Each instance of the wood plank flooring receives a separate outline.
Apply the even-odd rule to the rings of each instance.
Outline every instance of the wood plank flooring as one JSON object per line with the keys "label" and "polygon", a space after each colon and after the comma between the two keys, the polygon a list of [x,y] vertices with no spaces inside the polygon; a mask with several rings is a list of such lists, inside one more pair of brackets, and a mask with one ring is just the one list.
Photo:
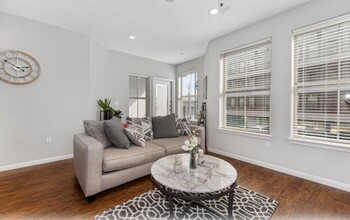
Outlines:
{"label": "wood plank flooring", "polygon": [[[144,177],[107,191],[98,194],[95,202],[88,204],[75,177],[72,160],[62,161],[4,172],[0,172],[0,219],[91,219],[96,215],[105,210],[118,204],[126,201],[140,194],[149,190],[154,189],[149,177]],[[238,171],[238,184],[245,187],[270,197],[279,201],[279,206],[271,219],[350,219],[350,193],[270,170],[247,163],[222,156],[211,154],[226,160],[232,164]]]}

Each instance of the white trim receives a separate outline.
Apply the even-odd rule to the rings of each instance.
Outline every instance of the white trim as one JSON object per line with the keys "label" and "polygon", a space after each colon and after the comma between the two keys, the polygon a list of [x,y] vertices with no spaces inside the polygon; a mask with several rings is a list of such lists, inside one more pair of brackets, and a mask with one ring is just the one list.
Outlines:
{"label": "white trim", "polygon": [[171,79],[159,77],[152,77],[151,76],[152,80],[166,81],[171,82],[175,82],[175,79]]}
{"label": "white trim", "polygon": [[[236,134],[239,135],[258,138],[266,140],[271,140],[271,125],[272,121],[271,112],[272,107],[271,103],[271,99],[272,75],[272,66],[273,62],[272,55],[272,36],[264,39],[257,41],[235,48],[224,51],[219,54],[219,63],[220,67],[219,74],[219,82],[220,80],[219,89],[219,127],[217,130],[222,133]],[[269,91],[267,91],[269,97],[268,102],[269,100],[269,110],[268,114],[269,120],[269,134],[265,134],[255,133],[248,131],[242,131],[238,129],[234,130],[229,129],[225,128],[226,122],[226,114],[225,110],[226,102],[226,97],[235,97],[242,93],[246,95],[248,94],[251,95],[257,94],[262,95],[266,92],[246,92],[236,93],[236,95],[229,95],[225,95],[225,75],[223,65],[224,61],[224,56],[227,54],[242,50],[247,50],[256,47],[260,46],[264,46],[270,44],[270,80]],[[246,112],[246,109],[243,110]]]}
{"label": "white trim", "polygon": [[290,135],[293,135],[294,117],[295,104],[294,97],[294,79],[295,75],[294,71],[295,69],[294,65],[295,59],[294,55],[295,51],[294,44],[294,34],[292,34],[291,39],[291,76],[290,98],[291,98],[290,101],[291,107],[290,112],[291,114],[289,118],[290,120],[290,132],[289,130]]}
{"label": "white trim", "polygon": [[[348,144],[344,143],[345,141],[341,140],[346,134],[337,133],[337,138],[333,140],[332,138],[324,137],[317,137],[307,133],[298,135],[299,130],[297,127],[299,123],[298,121],[300,118],[303,122],[310,120],[310,116],[318,116],[313,119],[321,123],[327,121],[327,117],[331,118],[330,120],[336,123],[339,130],[340,116],[340,101],[341,103],[340,93],[344,90],[348,90],[350,81],[337,79],[335,80],[327,80],[323,83],[317,82],[304,82],[299,83],[297,79],[299,76],[298,69],[301,63],[303,68],[308,66],[324,64],[333,59],[338,60],[346,57],[341,56],[339,52],[335,55],[331,55],[324,57],[319,61],[317,63],[309,64],[304,59],[304,57],[308,50],[300,47],[296,39],[297,36],[325,29],[331,26],[337,26],[341,28],[341,23],[350,21],[350,13],[343,15],[297,29],[292,31],[292,53],[291,58],[292,58],[291,103],[290,134],[289,143],[293,144],[326,149],[344,152],[350,152],[350,148]],[[332,115],[332,114],[326,112],[320,113],[304,113],[306,112],[299,113],[299,96],[298,98],[299,93],[318,92],[329,92],[327,91],[337,92],[337,114]],[[299,62],[297,56],[301,51],[303,56],[302,61]],[[334,35],[342,34],[341,30]],[[319,42],[319,39],[314,39],[313,42]],[[308,43],[308,40],[302,44]],[[323,117],[318,117],[320,114]],[[340,75],[340,68],[338,72]],[[310,131],[311,134],[314,131]]]}
{"label": "white trim", "polygon": [[327,149],[337,151],[346,152],[350,153],[350,148],[348,144],[344,144],[328,142],[317,141],[315,140],[302,139],[294,137],[290,137],[289,139],[288,137],[289,143],[294,144],[311,147]]}
{"label": "white trim", "polygon": [[261,139],[266,140],[271,140],[271,135],[255,133],[251,132],[240,131],[236,130],[221,128],[217,128],[217,131],[220,133],[231,134],[249,137]]}
{"label": "white trim", "polygon": [[198,70],[196,69],[194,69],[192,70],[180,73],[177,73],[177,77],[179,77],[185,75],[190,74],[194,72],[196,72],[198,76]]}
{"label": "white trim", "polygon": [[172,99],[172,113],[175,113],[175,97],[176,99],[175,92],[175,79],[171,79],[159,77],[153,77],[155,76],[151,77],[150,78],[150,114],[151,116],[155,116],[156,101],[155,101],[156,99],[155,94],[156,96],[155,89],[156,91],[156,86],[155,86],[157,81],[159,82],[163,81],[164,82],[169,82],[171,87],[170,89],[172,94],[171,93]]}
{"label": "white trim", "polygon": [[145,75],[139,74],[130,73],[129,76],[140,77],[144,78],[148,78],[149,80],[150,76],[149,75]]}
{"label": "white trim", "polygon": [[246,44],[245,45],[230,49],[229,49],[225,51],[220,52],[220,56],[224,55],[224,54],[240,50],[248,48],[259,45],[260,44],[267,43],[271,43],[272,41],[272,37],[267,37],[267,38],[253,42]]}
{"label": "white trim", "polygon": [[[199,87],[198,89],[199,81],[199,72],[197,69],[193,69],[195,70],[192,70],[180,73],[177,73],[176,82],[176,111],[175,111],[178,117],[186,117],[182,115],[180,116],[179,108],[179,104],[180,100],[182,104],[183,101],[184,96],[185,97],[188,98],[192,98],[192,97],[196,98],[197,102],[197,110],[201,110],[200,109],[198,105],[199,99],[198,92],[199,94]],[[197,89],[195,89],[196,93],[195,95],[189,95],[183,96],[182,92],[183,88],[182,78],[187,75],[191,75],[189,74],[195,74],[196,76],[197,85]],[[179,92],[179,80],[181,77],[181,89]],[[199,116],[195,114],[194,119],[197,121],[198,118],[195,118]],[[192,118],[191,119],[192,121]]]}
{"label": "white trim", "polygon": [[0,166],[0,172],[10,170],[27,167],[37,165],[44,164],[57,161],[69,159],[73,158],[73,154],[68,154],[66,155],[57,156],[43,159],[42,159],[25,162],[14,164],[2,166]]}
{"label": "white trim", "polygon": [[253,159],[238,155],[211,148],[207,149],[211,152],[239,160],[259,166],[267,168],[276,171],[291,175],[317,183],[350,192],[350,185],[340,182],[325,178],[317,176],[303,172],[287,168],[272,164]]}
{"label": "white trim", "polygon": [[330,26],[335,25],[338,23],[342,23],[350,20],[350,13],[346,13],[348,14],[341,15],[334,18],[333,18],[319,22],[306,26],[296,29],[291,32],[294,34],[300,34],[313,31]]}

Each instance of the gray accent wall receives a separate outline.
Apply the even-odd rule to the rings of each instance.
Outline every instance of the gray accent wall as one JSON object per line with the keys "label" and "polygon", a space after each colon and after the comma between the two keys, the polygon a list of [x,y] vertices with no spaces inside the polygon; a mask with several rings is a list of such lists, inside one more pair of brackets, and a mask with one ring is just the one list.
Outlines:
{"label": "gray accent wall", "polygon": [[[205,71],[208,76],[208,102],[207,106],[208,120],[208,145],[210,150],[263,166],[343,189],[350,191],[350,177],[349,173],[350,161],[350,153],[289,143],[291,120],[291,78],[292,60],[291,56],[292,36],[292,30],[326,20],[350,12],[350,0],[316,0],[286,12],[210,42],[205,55]],[[219,124],[219,67],[220,53],[235,48],[264,39],[272,36],[272,71],[271,94],[271,140],[265,140],[260,138],[229,133],[223,133],[218,130]],[[265,141],[270,141],[270,148],[265,148]]]}
{"label": "gray accent wall", "polygon": [[[27,85],[13,85],[0,81],[0,171],[15,167],[24,166],[46,161],[55,160],[49,158],[68,158],[72,153],[73,137],[75,133],[83,132],[83,119],[98,119],[98,110],[97,99],[108,97],[120,102],[119,108],[125,113],[124,119],[128,112],[128,75],[134,73],[173,79],[175,78],[175,66],[152,60],[106,49],[105,47],[87,36],[49,25],[0,12],[0,50],[12,49],[24,51],[34,56],[40,63],[42,70],[41,75],[37,81]],[[52,144],[46,143],[46,136],[52,136]]]}

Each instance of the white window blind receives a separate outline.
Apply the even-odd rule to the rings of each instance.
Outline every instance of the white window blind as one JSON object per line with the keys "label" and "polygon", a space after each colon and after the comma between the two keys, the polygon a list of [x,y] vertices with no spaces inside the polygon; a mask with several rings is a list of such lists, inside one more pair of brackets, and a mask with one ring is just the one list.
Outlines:
{"label": "white window blind", "polygon": [[350,143],[350,105],[345,102],[347,97],[350,101],[350,20],[343,17],[318,24],[310,28],[304,28],[301,30],[296,30],[293,37],[294,49],[293,104],[292,137],[312,140],[339,143]]}
{"label": "white window blind", "polygon": [[221,96],[220,127],[226,129],[231,129],[249,132],[266,134],[270,134],[270,96],[271,62],[271,39],[268,39],[222,54],[221,59],[222,89]]}

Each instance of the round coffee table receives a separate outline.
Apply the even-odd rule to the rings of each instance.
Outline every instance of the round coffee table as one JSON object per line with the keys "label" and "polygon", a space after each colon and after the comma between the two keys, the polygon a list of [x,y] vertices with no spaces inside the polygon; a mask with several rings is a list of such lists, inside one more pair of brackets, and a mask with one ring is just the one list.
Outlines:
{"label": "round coffee table", "polygon": [[[181,220],[182,218],[192,205],[197,205],[202,207],[216,215],[223,218],[222,214],[200,202],[203,200],[218,199],[225,195],[229,195],[228,208],[228,218],[232,219],[232,212],[234,189],[237,185],[236,181],[237,175],[236,169],[229,163],[221,159],[208,155],[204,155],[204,161],[195,169],[190,169],[189,166],[190,154],[178,154],[176,155],[171,155],[160,159],[152,165],[150,178],[153,184],[165,195],[169,198],[170,219],[174,218],[174,213],[173,198],[179,198],[190,202],[180,218]],[[182,163],[182,168],[180,172],[175,172],[174,167],[175,161],[175,157],[181,157]]]}

